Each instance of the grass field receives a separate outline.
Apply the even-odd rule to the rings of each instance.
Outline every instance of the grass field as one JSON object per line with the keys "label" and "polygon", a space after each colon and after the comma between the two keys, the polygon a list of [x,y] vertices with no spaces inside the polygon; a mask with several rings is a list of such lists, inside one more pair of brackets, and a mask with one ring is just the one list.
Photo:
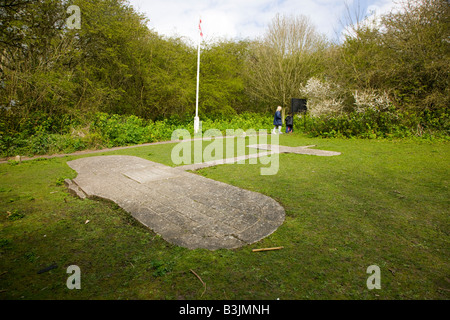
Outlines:
{"label": "grass field", "polygon": [[[281,153],[279,172],[272,176],[260,176],[261,165],[222,165],[200,170],[198,174],[270,196],[278,201],[286,210],[286,220],[275,233],[255,244],[233,250],[190,250],[170,244],[140,224],[115,204],[102,201],[82,200],[69,195],[63,182],[65,178],[73,178],[77,175],[65,163],[81,156],[0,164],[0,299],[285,299],[450,299],[449,210],[450,150],[448,142],[326,139],[312,139],[299,134],[280,136],[280,144],[288,146],[317,145],[317,149],[342,152],[341,156],[325,157]],[[103,153],[133,155],[172,166],[170,157],[173,143]],[[69,265],[78,265],[81,271],[81,290],[69,290],[66,286]],[[370,265],[379,265],[381,274],[381,289],[368,290],[366,283],[369,276],[366,271]],[[251,252],[255,248],[284,246],[278,251]],[[37,273],[50,265],[57,266],[52,271]],[[207,285],[206,292],[200,280],[190,270],[195,271]]]}

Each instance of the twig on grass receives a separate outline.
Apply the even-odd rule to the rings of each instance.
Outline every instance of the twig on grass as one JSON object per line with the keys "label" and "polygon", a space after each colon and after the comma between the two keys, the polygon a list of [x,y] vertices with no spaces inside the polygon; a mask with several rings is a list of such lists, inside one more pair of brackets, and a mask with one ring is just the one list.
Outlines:
{"label": "twig on grass", "polygon": [[253,249],[252,252],[254,252],[269,251],[283,249],[284,247],[282,246],[280,247],[269,248]]}
{"label": "twig on grass", "polygon": [[201,296],[201,298],[206,291],[206,283],[202,280],[200,276],[199,276],[191,269],[189,270],[200,280],[204,287],[204,290]]}

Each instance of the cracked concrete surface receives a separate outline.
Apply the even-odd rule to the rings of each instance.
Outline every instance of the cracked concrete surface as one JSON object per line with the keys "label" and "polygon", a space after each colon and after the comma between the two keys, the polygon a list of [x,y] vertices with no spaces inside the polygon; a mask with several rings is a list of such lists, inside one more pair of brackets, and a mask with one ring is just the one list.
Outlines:
{"label": "cracked concrete surface", "polygon": [[100,156],[77,159],[67,164],[79,174],[75,179],[66,181],[70,191],[81,197],[102,198],[113,201],[143,224],[162,236],[168,242],[191,249],[202,248],[213,250],[223,248],[232,249],[256,242],[273,233],[285,220],[285,209],[270,197],[206,178],[180,169],[170,167],[133,156]]}

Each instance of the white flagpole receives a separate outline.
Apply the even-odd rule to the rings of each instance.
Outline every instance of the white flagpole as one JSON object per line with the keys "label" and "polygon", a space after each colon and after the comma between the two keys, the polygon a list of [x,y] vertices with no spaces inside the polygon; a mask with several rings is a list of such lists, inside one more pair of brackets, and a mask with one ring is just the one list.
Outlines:
{"label": "white flagpole", "polygon": [[[194,122],[194,132],[195,134],[198,133],[199,129],[199,122],[198,111],[199,91],[199,82],[200,72],[199,74],[200,68],[200,55],[201,35],[201,30],[199,30],[200,32],[199,40],[198,45],[198,50],[197,69],[197,77],[196,96],[196,108]],[[200,17],[199,28],[200,29],[201,18]]]}

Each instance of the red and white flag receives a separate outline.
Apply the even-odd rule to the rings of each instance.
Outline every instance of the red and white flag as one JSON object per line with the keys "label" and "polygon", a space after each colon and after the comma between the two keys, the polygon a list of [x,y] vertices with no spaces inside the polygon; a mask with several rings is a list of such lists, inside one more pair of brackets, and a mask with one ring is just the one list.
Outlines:
{"label": "red and white flag", "polygon": [[200,36],[203,37],[203,35],[201,27],[201,22],[202,22],[200,18],[199,25]]}

